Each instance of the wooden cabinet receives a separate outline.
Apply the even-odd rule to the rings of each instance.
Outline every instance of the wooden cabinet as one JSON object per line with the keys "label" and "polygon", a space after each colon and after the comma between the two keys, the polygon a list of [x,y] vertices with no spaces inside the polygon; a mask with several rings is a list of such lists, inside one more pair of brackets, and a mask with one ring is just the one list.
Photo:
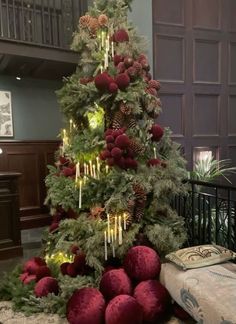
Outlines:
{"label": "wooden cabinet", "polygon": [[0,259],[4,259],[11,258],[17,256],[21,256],[23,253],[21,242],[20,222],[19,213],[19,198],[18,179],[21,173],[5,172],[0,172]]}

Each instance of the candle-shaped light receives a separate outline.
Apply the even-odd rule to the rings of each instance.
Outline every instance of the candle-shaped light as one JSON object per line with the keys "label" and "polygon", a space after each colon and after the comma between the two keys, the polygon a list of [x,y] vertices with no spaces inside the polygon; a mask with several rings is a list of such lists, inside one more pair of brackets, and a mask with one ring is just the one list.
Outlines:
{"label": "candle-shaped light", "polygon": [[117,239],[117,216],[115,216],[115,221],[114,234],[114,238],[116,242]]}
{"label": "candle-shaped light", "polygon": [[87,172],[86,163],[84,163],[84,175],[87,175]]}
{"label": "candle-shaped light", "polygon": [[89,163],[90,169],[90,175],[93,176],[92,162],[90,159]]}
{"label": "candle-shaped light", "polygon": [[122,243],[122,231],[121,220],[121,216],[119,216],[118,221],[118,230],[119,234],[118,232],[119,236],[119,245],[123,244]]}
{"label": "candle-shaped light", "polygon": [[107,234],[105,230],[104,233],[104,246],[105,252],[104,250],[105,254],[105,260],[107,260]]}
{"label": "candle-shaped light", "polygon": [[79,161],[76,165],[76,182],[80,176],[80,163]]}
{"label": "candle-shaped light", "polygon": [[110,231],[110,216],[111,215],[107,214],[107,221],[108,235],[108,240],[107,240],[109,244],[111,242]]}
{"label": "candle-shaped light", "polygon": [[74,120],[70,119],[70,132],[72,132],[73,126],[73,121]]}
{"label": "candle-shaped light", "polygon": [[106,41],[106,51],[109,52],[110,48],[110,41],[109,36],[108,34]]}
{"label": "candle-shaped light", "polygon": [[125,231],[127,229],[126,224],[127,215],[125,212],[123,215],[124,229]]}
{"label": "candle-shaped light", "polygon": [[82,204],[82,180],[80,180],[79,183],[79,207],[81,210]]}
{"label": "candle-shaped light", "polygon": [[104,47],[105,43],[105,33],[103,30],[101,35],[102,43],[102,49]]}
{"label": "candle-shaped light", "polygon": [[114,57],[114,42],[112,40],[111,45],[112,57]]}
{"label": "candle-shaped light", "polygon": [[93,176],[96,180],[96,167],[94,163],[92,167],[93,167]]}
{"label": "candle-shaped light", "polygon": [[157,158],[156,147],[153,148],[154,152],[154,158],[156,159]]}
{"label": "candle-shaped light", "polygon": [[108,174],[109,168],[109,166],[107,164],[105,168],[106,174]]}
{"label": "candle-shaped light", "polygon": [[112,251],[113,257],[115,257],[115,253],[114,238],[114,233],[112,228],[111,230],[111,237],[112,247]]}

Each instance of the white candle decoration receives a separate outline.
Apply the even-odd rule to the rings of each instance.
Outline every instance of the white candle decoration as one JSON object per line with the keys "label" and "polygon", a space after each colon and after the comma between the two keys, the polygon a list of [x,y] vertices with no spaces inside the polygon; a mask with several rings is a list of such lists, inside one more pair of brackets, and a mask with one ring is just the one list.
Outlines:
{"label": "white candle decoration", "polygon": [[156,160],[157,157],[156,148],[155,147],[153,148],[154,152],[154,157]]}
{"label": "white candle decoration", "polygon": [[80,163],[79,161],[76,165],[76,175],[75,180],[77,183],[77,181],[80,176]]}
{"label": "white candle decoration", "polygon": [[90,175],[93,176],[92,162],[90,159],[89,163],[90,169]]}
{"label": "white candle decoration", "polygon": [[119,227],[119,245],[122,245],[122,227]]}
{"label": "white candle decoration", "polygon": [[128,229],[126,227],[126,220],[127,216],[125,212],[123,216],[124,226],[124,230]]}
{"label": "white candle decoration", "polygon": [[82,205],[82,180],[80,180],[79,185],[79,209],[81,209]]}
{"label": "white candle decoration", "polygon": [[111,242],[110,231],[110,216],[111,215],[107,214],[107,218],[108,232],[108,240],[107,240],[109,244]]}
{"label": "white candle decoration", "polygon": [[107,166],[106,164],[105,171],[106,169],[106,174],[108,174],[109,168],[108,164]]}
{"label": "white candle decoration", "polygon": [[86,163],[84,163],[84,175],[87,175],[87,172]]}
{"label": "white candle decoration", "polygon": [[114,57],[114,42],[112,41],[111,45],[112,53],[112,57]]}
{"label": "white candle decoration", "polygon": [[96,180],[96,167],[94,163],[92,167],[93,167],[93,176]]}
{"label": "white candle decoration", "polygon": [[115,216],[115,223],[114,236],[115,242],[117,239],[117,216]]}
{"label": "white candle decoration", "polygon": [[104,233],[104,240],[105,248],[104,246],[105,250],[105,260],[107,260],[107,234],[105,230]]}
{"label": "white candle decoration", "polygon": [[73,120],[71,118],[70,120],[70,132],[72,132],[73,124]]}
{"label": "white candle decoration", "polygon": [[114,258],[115,256],[115,251],[114,240],[114,236],[113,229],[111,229],[111,236],[112,248],[112,252]]}
{"label": "white candle decoration", "polygon": [[102,38],[101,36],[102,40],[102,49],[104,47],[105,43],[105,32],[102,32],[102,36],[101,34]]}

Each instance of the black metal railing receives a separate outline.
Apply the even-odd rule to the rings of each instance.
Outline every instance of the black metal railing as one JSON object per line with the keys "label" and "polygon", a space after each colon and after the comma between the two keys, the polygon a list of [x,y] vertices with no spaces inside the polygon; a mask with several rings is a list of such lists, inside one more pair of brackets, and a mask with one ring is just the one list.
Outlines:
{"label": "black metal railing", "polygon": [[30,43],[35,45],[39,45],[55,47],[65,49],[69,48],[71,41],[72,34],[76,27],[79,16],[85,12],[87,8],[87,0],[0,0],[0,38],[14,41]]}
{"label": "black metal railing", "polygon": [[213,243],[224,246],[236,251],[236,187],[217,184],[200,181],[188,180],[189,187],[189,191],[188,195],[175,197],[173,201],[173,206],[177,211],[178,214],[184,217],[188,234],[188,244],[193,245]]}

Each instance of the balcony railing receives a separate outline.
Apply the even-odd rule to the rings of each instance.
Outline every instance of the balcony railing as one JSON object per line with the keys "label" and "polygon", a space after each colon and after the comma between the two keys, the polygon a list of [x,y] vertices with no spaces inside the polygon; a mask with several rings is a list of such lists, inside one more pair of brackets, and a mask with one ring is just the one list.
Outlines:
{"label": "balcony railing", "polygon": [[13,41],[28,43],[36,45],[68,49],[71,42],[71,36],[76,27],[79,16],[85,12],[87,8],[87,0],[0,0],[0,38]]}
{"label": "balcony railing", "polygon": [[213,243],[224,246],[236,251],[236,188],[234,187],[198,181],[189,180],[189,195],[176,197],[173,202],[173,207],[177,210],[178,214],[184,217],[188,234],[188,245],[193,245]]}

